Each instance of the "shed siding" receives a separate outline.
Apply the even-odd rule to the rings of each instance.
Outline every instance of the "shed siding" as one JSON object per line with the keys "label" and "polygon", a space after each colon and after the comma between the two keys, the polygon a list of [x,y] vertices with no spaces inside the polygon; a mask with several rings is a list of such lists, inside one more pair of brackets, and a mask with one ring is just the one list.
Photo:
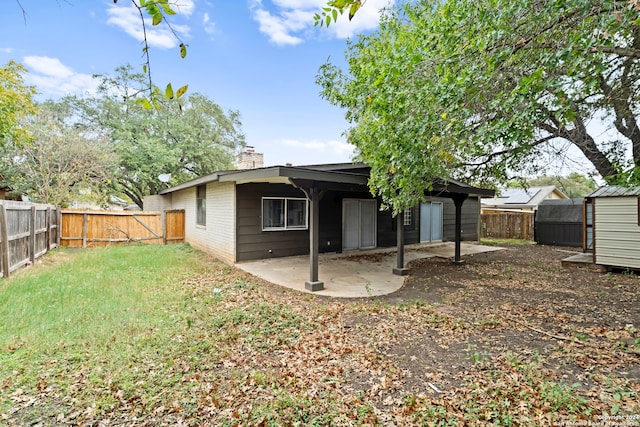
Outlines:
{"label": "shed siding", "polygon": [[596,264],[618,267],[640,268],[640,227],[638,223],[638,197],[605,197],[595,199],[595,205],[594,227],[596,240],[595,245],[595,260]]}
{"label": "shed siding", "polygon": [[215,182],[207,184],[206,191],[206,226],[196,225],[196,186],[173,193],[173,208],[185,209],[185,240],[194,247],[211,254],[230,264],[235,262],[235,183],[219,183]]}

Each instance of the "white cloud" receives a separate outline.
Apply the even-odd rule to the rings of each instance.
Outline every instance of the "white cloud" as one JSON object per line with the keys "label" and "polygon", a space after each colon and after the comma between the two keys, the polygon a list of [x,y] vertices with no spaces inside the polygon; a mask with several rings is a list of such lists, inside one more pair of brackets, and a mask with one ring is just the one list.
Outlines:
{"label": "white cloud", "polygon": [[[376,28],[379,22],[379,11],[383,8],[394,2],[394,0],[368,0],[350,22],[346,13],[338,18],[338,22],[332,24],[327,28],[315,28],[313,16],[321,11],[321,8],[326,6],[326,0],[275,0],[263,2],[263,0],[249,0],[254,20],[258,22],[260,31],[268,36],[270,41],[278,45],[295,45],[303,42],[305,37],[308,37],[312,30],[327,33],[337,38],[348,38],[359,32]],[[269,6],[264,5],[269,2]]]}
{"label": "white cloud", "polygon": [[0,52],[2,53],[6,53],[9,54],[13,52],[13,48],[0,48]]}
{"label": "white cloud", "polygon": [[[108,17],[107,23],[118,27],[137,40],[140,41],[144,40],[144,35],[140,19],[140,14],[137,8],[130,4],[123,6],[116,4],[109,6],[107,12]],[[177,46],[179,42],[166,25],[153,26],[150,19],[145,14],[145,20],[147,35],[147,40],[150,46],[169,49]],[[178,15],[172,15],[172,28],[179,34],[181,38],[185,38],[189,36],[190,30],[190,26],[177,24],[175,22],[177,16],[183,15],[187,17],[193,12],[194,6],[193,1],[189,0],[178,0],[177,5],[173,5]]]}
{"label": "white cloud", "polygon": [[27,83],[35,85],[38,92],[48,97],[62,96],[71,94],[78,95],[82,95],[88,93],[95,93],[99,83],[89,74],[77,73],[62,63],[59,59],[50,57],[40,56],[28,56],[23,58],[23,62],[29,71],[26,76]]}
{"label": "white cloud", "polygon": [[203,15],[203,27],[205,32],[211,35],[215,33],[216,29],[216,27],[215,22],[212,22],[208,13],[206,11]]}

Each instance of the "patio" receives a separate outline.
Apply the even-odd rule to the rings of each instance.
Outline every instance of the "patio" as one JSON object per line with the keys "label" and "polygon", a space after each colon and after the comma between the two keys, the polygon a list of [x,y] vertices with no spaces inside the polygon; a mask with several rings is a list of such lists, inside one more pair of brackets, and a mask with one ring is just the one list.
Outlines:
{"label": "patio", "polygon": [[[309,255],[268,259],[237,263],[236,267],[272,283],[295,290],[324,296],[350,298],[378,296],[392,293],[403,287],[405,277],[392,274],[392,270],[396,265],[396,247],[361,251],[351,251],[343,253],[325,253],[319,255],[319,277],[324,283],[324,290],[312,292],[305,289],[305,282],[309,276]],[[404,258],[406,263],[422,258],[438,257],[454,259],[454,242],[406,245]],[[461,242],[461,256],[479,253],[501,250],[501,247],[480,245],[476,243]]]}

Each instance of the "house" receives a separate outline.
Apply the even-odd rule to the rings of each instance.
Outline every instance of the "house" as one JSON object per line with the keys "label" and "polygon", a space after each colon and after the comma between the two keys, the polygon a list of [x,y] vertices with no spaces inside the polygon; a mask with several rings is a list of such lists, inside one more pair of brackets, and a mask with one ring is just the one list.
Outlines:
{"label": "house", "polygon": [[277,166],[246,170],[220,171],[165,190],[158,195],[145,197],[144,210],[185,209],[185,240],[193,246],[208,252],[229,263],[251,260],[310,254],[310,280],[307,284],[310,290],[323,289],[317,277],[317,253],[399,246],[397,274],[406,274],[402,255],[405,243],[440,241],[456,241],[456,260],[459,261],[459,240],[479,240],[479,228],[480,196],[493,196],[493,190],[482,189],[454,181],[436,183],[431,191],[425,190],[426,201],[393,219],[390,211],[380,210],[381,200],[371,196],[368,185],[370,169],[366,164],[330,164],[299,167]]}
{"label": "house", "polygon": [[547,200],[568,199],[568,196],[554,186],[545,186],[541,187],[530,187],[526,189],[516,188],[510,188],[499,191],[500,196],[489,198],[482,198],[481,202],[483,213],[489,213],[492,211],[525,211],[534,212],[543,200]]}
{"label": "house", "polygon": [[585,197],[585,249],[592,251],[594,264],[610,267],[640,269],[640,186],[632,187],[606,186],[600,188]]}

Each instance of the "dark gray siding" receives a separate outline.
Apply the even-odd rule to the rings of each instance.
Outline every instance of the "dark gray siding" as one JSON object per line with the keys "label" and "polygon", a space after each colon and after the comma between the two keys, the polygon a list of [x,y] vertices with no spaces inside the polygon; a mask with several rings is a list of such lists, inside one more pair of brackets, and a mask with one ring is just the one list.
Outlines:
{"label": "dark gray siding", "polygon": [[239,184],[236,189],[236,213],[237,217],[236,260],[239,261],[298,255],[309,253],[309,243],[308,230],[268,231],[262,231],[261,210],[262,197],[305,197],[303,192],[289,185],[283,184]]}
{"label": "dark gray siding", "polygon": [[[304,193],[288,184],[264,184],[238,184],[236,192],[237,235],[236,246],[236,260],[240,261],[299,255],[309,254],[309,230],[271,231],[262,231],[261,212],[261,197],[305,197]],[[342,204],[344,199],[371,199],[371,195],[366,191],[359,192],[327,191],[323,196],[320,205],[319,252],[342,252]],[[396,245],[396,221],[389,210],[379,211],[377,215],[377,247],[388,247]],[[463,203],[463,240],[477,240],[478,208],[478,198],[470,198]],[[430,198],[429,200],[443,202],[443,236],[445,240],[454,240],[455,210],[453,202],[446,198]],[[418,243],[420,236],[420,212],[418,206],[412,209],[412,224],[405,227],[405,244]]]}
{"label": "dark gray siding", "polygon": [[[479,202],[477,197],[469,197],[463,202],[462,209],[462,226],[461,239],[467,241],[478,240]],[[434,201],[439,201],[443,202],[443,241],[455,241],[455,206],[452,199],[434,197],[427,200]]]}
{"label": "dark gray siding", "polygon": [[[303,192],[289,185],[283,184],[239,184],[236,191],[237,233],[236,256],[237,261],[309,254],[309,230],[289,231],[262,231],[261,220],[261,197],[305,197]],[[342,204],[344,199],[372,199],[371,195],[366,191],[359,192],[327,191],[323,196],[320,203],[319,252],[342,252]],[[396,246],[396,225],[390,211],[377,211],[377,247]],[[406,244],[419,242],[419,208],[413,208],[412,224],[405,227],[405,240]]]}
{"label": "dark gray siding", "polygon": [[545,200],[539,205],[535,215],[535,230],[534,234],[536,243],[541,244],[580,247],[583,245],[583,210],[582,199],[562,199],[558,200]]}

